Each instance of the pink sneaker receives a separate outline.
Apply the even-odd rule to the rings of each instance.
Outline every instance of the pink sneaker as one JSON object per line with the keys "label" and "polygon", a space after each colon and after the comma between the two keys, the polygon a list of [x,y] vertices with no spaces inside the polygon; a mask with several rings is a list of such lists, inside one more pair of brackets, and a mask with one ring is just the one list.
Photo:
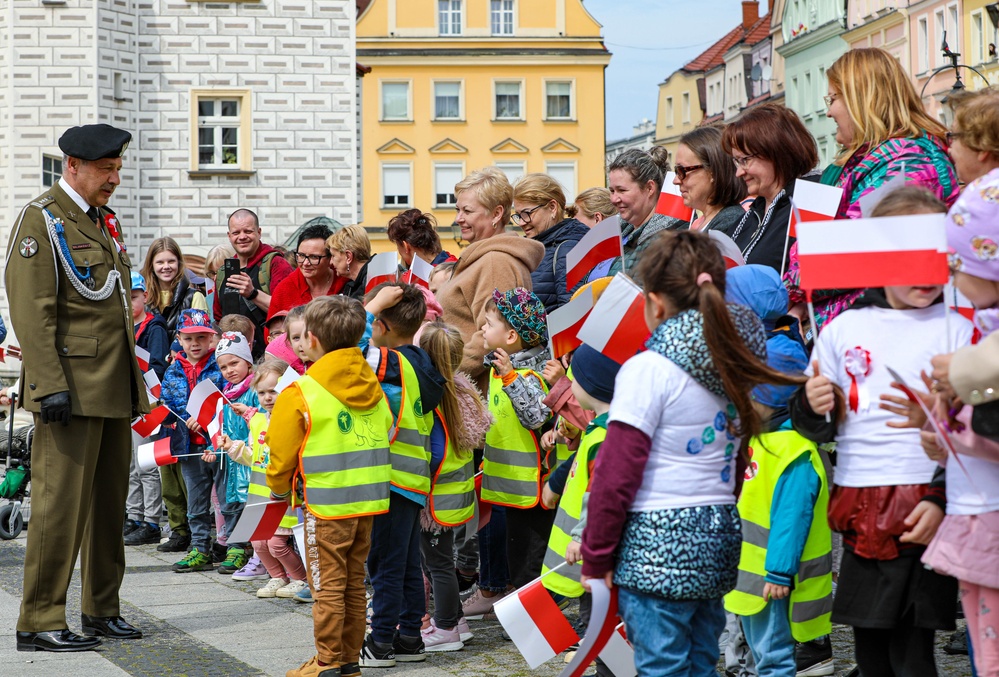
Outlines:
{"label": "pink sneaker", "polygon": [[448,652],[461,650],[464,646],[460,638],[457,628],[449,630],[438,628],[435,624],[431,619],[431,626],[421,632],[422,638],[426,652]]}
{"label": "pink sneaker", "polygon": [[473,639],[474,635],[471,631],[467,621],[464,617],[461,617],[458,622],[456,629],[458,631],[461,642],[466,643]]}
{"label": "pink sneaker", "polygon": [[505,592],[488,598],[483,595],[481,590],[477,589],[462,605],[462,609],[463,615],[466,620],[481,620],[486,616],[492,614],[494,604],[505,596]]}

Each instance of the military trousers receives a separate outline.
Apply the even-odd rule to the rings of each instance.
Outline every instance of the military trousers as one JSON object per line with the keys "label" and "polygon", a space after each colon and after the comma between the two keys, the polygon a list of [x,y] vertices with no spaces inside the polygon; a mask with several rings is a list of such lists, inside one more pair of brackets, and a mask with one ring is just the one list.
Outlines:
{"label": "military trousers", "polygon": [[119,616],[119,591],[125,568],[123,529],[131,452],[131,431],[129,419],[74,416],[67,427],[58,423],[42,424],[39,414],[34,415],[35,428],[31,452],[31,508],[25,557],[23,594],[17,631],[44,632],[68,627],[65,610],[67,593],[78,553],[81,557],[81,609],[84,614],[100,617]]}

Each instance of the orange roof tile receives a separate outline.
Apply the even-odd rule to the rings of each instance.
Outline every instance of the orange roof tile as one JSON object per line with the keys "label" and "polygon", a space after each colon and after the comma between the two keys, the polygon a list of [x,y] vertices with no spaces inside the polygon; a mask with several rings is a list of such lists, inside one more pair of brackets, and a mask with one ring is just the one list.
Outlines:
{"label": "orange roof tile", "polygon": [[761,42],[770,36],[770,20],[771,14],[769,13],[759,19],[756,24],[747,31],[744,41],[747,45],[752,46]]}

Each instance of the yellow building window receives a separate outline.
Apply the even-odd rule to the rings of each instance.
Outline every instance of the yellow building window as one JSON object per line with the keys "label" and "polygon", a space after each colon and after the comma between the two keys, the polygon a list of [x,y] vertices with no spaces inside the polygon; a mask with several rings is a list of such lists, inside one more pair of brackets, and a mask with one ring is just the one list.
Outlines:
{"label": "yellow building window", "polygon": [[545,81],[545,120],[569,120],[574,119],[574,106],[573,95],[574,83],[570,81]]}
{"label": "yellow building window", "polygon": [[684,92],[682,95],[682,123],[688,123],[691,121],[690,100],[690,96],[689,92]]}
{"label": "yellow building window", "polygon": [[196,141],[192,143],[190,171],[250,171],[251,167],[250,129],[251,123],[250,90],[191,90],[191,138]]}
{"label": "yellow building window", "polygon": [[433,83],[434,99],[433,120],[463,120],[462,91],[462,83],[458,81],[436,81]]}
{"label": "yellow building window", "polygon": [[514,0],[491,0],[490,14],[491,18],[491,34],[495,36],[514,35]]}
{"label": "yellow building window", "polygon": [[410,164],[384,163],[382,167],[382,207],[386,209],[407,208],[412,206],[412,168]]}
{"label": "yellow building window", "polygon": [[456,204],[456,196],[454,192],[454,186],[464,178],[464,166],[459,163],[434,163],[434,208],[453,208]]}
{"label": "yellow building window", "polygon": [[495,99],[494,114],[496,120],[523,120],[522,91],[523,81],[499,81],[494,84]]}
{"label": "yellow building window", "polygon": [[665,103],[665,123],[666,127],[674,127],[674,116],[673,97],[667,97]]}
{"label": "yellow building window", "polygon": [[557,181],[562,186],[567,205],[575,199],[576,191],[576,164],[573,162],[562,163],[548,162],[546,165],[546,173]]}
{"label": "yellow building window", "polygon": [[410,83],[406,81],[381,81],[381,120],[386,121],[412,121],[410,110]]}
{"label": "yellow building window", "polygon": [[439,34],[443,36],[448,35],[462,35],[462,4],[461,0],[438,0],[438,10]]}

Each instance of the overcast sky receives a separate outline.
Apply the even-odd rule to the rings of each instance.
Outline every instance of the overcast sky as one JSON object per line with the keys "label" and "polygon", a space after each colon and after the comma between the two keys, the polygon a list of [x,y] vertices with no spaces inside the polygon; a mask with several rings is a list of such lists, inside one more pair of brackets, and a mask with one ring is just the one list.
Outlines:
{"label": "overcast sky", "polygon": [[583,0],[587,9],[602,24],[605,44],[613,56],[606,72],[606,123],[608,140],[617,140],[631,135],[633,126],[645,118],[655,121],[659,83],[667,76],[720,38],[741,20],[741,0],[595,0]]}

